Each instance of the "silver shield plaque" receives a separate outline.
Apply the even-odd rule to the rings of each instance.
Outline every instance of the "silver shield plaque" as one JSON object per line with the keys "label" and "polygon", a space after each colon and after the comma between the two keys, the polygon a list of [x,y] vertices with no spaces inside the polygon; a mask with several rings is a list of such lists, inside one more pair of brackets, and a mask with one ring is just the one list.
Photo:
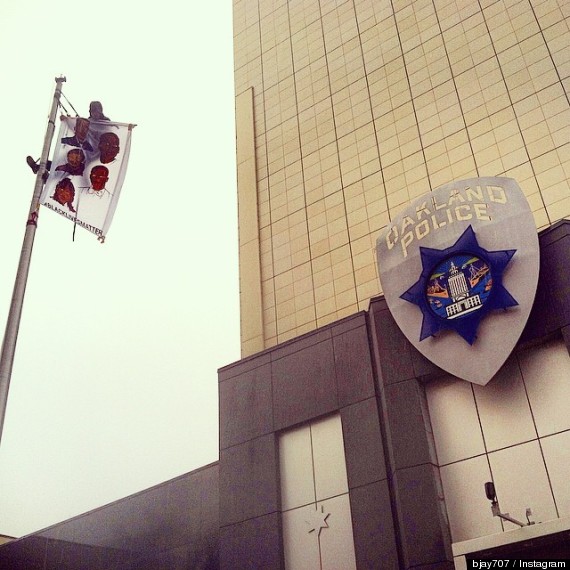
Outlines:
{"label": "silver shield plaque", "polygon": [[380,282],[389,308],[396,322],[410,342],[433,363],[453,375],[480,385],[486,385],[506,360],[517,342],[527,321],[535,296],[539,271],[539,245],[535,222],[525,197],[514,179],[499,177],[484,177],[457,181],[441,187],[417,199],[403,210],[380,235],[377,241],[377,254]]}

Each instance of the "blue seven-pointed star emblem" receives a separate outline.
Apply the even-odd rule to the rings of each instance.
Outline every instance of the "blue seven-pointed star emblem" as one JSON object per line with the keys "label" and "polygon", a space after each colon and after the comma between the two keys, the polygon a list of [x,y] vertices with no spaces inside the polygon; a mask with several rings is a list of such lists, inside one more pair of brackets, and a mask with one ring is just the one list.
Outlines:
{"label": "blue seven-pointed star emblem", "polygon": [[472,346],[477,336],[477,329],[481,321],[490,311],[519,305],[502,284],[503,272],[515,253],[516,249],[492,251],[485,250],[478,243],[473,229],[470,225],[452,247],[442,250],[420,247],[422,272],[417,282],[399,297],[418,306],[423,315],[420,337],[421,341],[444,330],[454,330]]}

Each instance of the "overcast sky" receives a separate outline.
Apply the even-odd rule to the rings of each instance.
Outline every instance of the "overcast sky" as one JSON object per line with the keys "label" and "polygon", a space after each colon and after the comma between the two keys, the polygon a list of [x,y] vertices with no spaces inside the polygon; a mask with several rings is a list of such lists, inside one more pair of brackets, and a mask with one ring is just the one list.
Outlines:
{"label": "overcast sky", "polygon": [[0,330],[3,335],[35,178],[25,163],[25,155],[40,156],[56,76],[66,75],[63,92],[80,114],[86,114],[90,100],[102,100],[105,113],[113,120],[138,124],[133,133],[130,164],[114,220],[103,245],[90,233],[78,227],[72,242],[73,223],[45,208],[41,208],[16,355],[0,454],[0,534],[22,536],[214,461],[218,458],[217,368],[239,359],[238,266],[231,1],[194,2],[167,0],[158,4],[101,0],[97,3],[3,0],[0,6],[0,60],[3,120],[0,153],[3,201],[0,210]]}

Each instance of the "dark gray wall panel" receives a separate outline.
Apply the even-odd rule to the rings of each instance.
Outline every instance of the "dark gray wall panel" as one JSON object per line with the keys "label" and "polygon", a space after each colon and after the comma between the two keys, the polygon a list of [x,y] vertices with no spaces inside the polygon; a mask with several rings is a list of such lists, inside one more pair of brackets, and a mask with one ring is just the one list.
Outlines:
{"label": "dark gray wall panel", "polygon": [[380,428],[376,398],[372,397],[356,404],[341,409],[341,413],[345,450],[349,488],[357,487],[386,478],[386,464]]}
{"label": "dark gray wall panel", "polygon": [[428,464],[398,470],[394,477],[394,486],[396,506],[402,546],[403,564],[405,568],[448,561],[452,560],[451,543],[447,521],[444,509],[443,499],[438,492],[436,467]]}
{"label": "dark gray wall panel", "polygon": [[334,359],[336,373],[338,394],[338,405],[342,407],[375,395],[374,381],[366,323],[363,321],[359,327],[333,337]]}
{"label": "dark gray wall panel", "polygon": [[284,357],[273,360],[272,365],[274,416],[274,426],[277,431],[337,410],[338,406],[332,338],[329,330],[329,337],[323,342],[316,343],[296,352],[291,352]]}
{"label": "dark gray wall panel", "polygon": [[180,478],[174,481],[167,487],[165,517],[163,524],[166,531],[158,534],[158,550],[167,550],[185,545],[192,544],[195,549],[190,551],[190,556],[198,555],[203,548],[209,550],[208,544],[215,538],[216,543],[219,530],[219,519],[218,514],[219,502],[218,498],[219,478],[218,469],[208,469],[195,472],[191,477]]}
{"label": "dark gray wall panel", "polygon": [[399,328],[388,309],[384,299],[379,299],[371,302],[372,328],[380,357],[381,366],[377,368],[381,377],[381,384],[387,385],[396,382],[415,377],[411,353],[413,348]]}
{"label": "dark gray wall panel", "polygon": [[[211,570],[219,570],[219,554],[216,550],[204,551],[197,553],[190,548],[186,547],[181,547],[160,553],[158,567],[154,567],[153,570],[186,570],[190,569]],[[136,564],[132,570],[139,570]]]}
{"label": "dark gray wall panel", "polygon": [[320,343],[328,341],[332,338],[332,325],[327,326],[305,334],[285,342],[271,349],[269,348],[272,361],[294,354]]}
{"label": "dark gray wall panel", "polygon": [[231,524],[277,511],[279,506],[278,465],[277,447],[274,434],[270,434],[221,451],[220,460],[220,525]]}
{"label": "dark gray wall panel", "polygon": [[223,367],[218,370],[218,378],[220,382],[222,382],[230,378],[244,374],[244,373],[259,367],[270,362],[271,356],[269,351],[265,351]]}
{"label": "dark gray wall panel", "polygon": [[360,312],[335,322],[330,325],[331,329],[332,336],[336,336],[357,328],[367,325],[367,314],[364,310]]}
{"label": "dark gray wall panel", "polygon": [[354,533],[354,538],[357,566],[359,570],[381,569],[388,570],[399,568],[396,541],[389,494],[388,482],[385,480],[350,490],[350,499]]}
{"label": "dark gray wall panel", "polygon": [[428,432],[429,426],[425,424],[430,421],[425,415],[423,388],[415,378],[385,387],[386,410],[388,423],[388,429],[394,462],[393,470],[431,462],[436,463],[435,456],[432,456],[432,448],[430,444]]}
{"label": "dark gray wall panel", "polygon": [[268,515],[221,528],[220,570],[283,570],[281,555],[282,550],[280,516],[279,512]]}
{"label": "dark gray wall panel", "polygon": [[272,432],[273,428],[271,375],[271,367],[268,363],[221,382],[219,388],[220,410],[220,445],[223,449]]}
{"label": "dark gray wall panel", "polygon": [[540,252],[540,271],[538,285],[534,305],[527,324],[520,339],[524,342],[536,339],[552,333],[570,324],[570,282],[568,278],[570,263],[570,221],[564,220],[554,226],[539,234]]}
{"label": "dark gray wall panel", "polygon": [[419,565],[414,567],[414,570],[454,570],[456,565],[451,561],[444,561],[439,563],[429,564],[425,564]]}

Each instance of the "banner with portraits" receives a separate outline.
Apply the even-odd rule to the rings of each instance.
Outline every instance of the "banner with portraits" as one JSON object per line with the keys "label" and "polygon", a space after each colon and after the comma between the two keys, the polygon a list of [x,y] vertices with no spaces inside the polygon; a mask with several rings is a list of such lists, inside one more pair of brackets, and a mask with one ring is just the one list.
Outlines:
{"label": "banner with portraits", "polygon": [[98,236],[99,241],[103,241],[111,223],[118,202],[128,163],[133,125],[105,120],[98,121],[64,116],[61,120],[61,124],[48,177],[40,198],[40,203]]}

